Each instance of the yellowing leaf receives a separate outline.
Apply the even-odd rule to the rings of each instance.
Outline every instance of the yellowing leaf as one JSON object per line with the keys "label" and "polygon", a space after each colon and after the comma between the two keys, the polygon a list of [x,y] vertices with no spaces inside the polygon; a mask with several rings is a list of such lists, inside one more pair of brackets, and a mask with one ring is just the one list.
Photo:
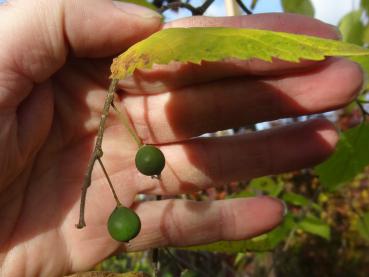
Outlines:
{"label": "yellowing leaf", "polygon": [[327,56],[358,56],[369,55],[369,51],[358,46],[338,41],[324,39],[315,37],[263,30],[232,28],[198,28],[175,28],[165,29],[154,34],[142,41],[135,44],[114,60],[111,69],[112,73],[110,78],[117,79],[123,79],[130,75],[137,69],[148,69],[152,68],[153,64],[167,64],[172,61],[189,62],[199,64],[203,61],[216,61],[223,60],[227,58],[235,58],[244,60],[255,58],[266,61],[271,62],[273,57],[282,60],[292,62],[298,62],[302,59],[311,60],[322,60]]}

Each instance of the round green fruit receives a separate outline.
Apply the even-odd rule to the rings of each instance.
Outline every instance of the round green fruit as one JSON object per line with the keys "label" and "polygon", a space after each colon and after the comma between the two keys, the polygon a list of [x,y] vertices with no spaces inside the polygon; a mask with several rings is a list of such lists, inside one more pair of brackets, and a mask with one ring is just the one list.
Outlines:
{"label": "round green fruit", "polygon": [[165,158],[163,154],[157,147],[150,145],[145,145],[141,147],[140,147],[136,154],[135,160],[136,168],[143,174],[149,176],[159,176],[164,168],[165,164]]}
{"label": "round green fruit", "polygon": [[138,216],[135,212],[130,209],[126,207],[116,207],[109,217],[108,222],[108,230],[112,238],[118,241],[123,242],[127,242],[134,238],[140,232],[141,226],[141,222]]}

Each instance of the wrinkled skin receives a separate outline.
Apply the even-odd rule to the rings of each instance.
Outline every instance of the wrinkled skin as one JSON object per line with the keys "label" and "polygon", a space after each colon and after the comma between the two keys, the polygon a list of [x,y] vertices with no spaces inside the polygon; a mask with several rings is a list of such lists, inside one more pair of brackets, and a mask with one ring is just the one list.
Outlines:
{"label": "wrinkled skin", "polygon": [[[86,219],[87,227],[81,230],[75,228],[78,218],[80,190],[87,164],[93,148],[107,86],[111,58],[162,27],[160,18],[147,11],[128,4],[120,4],[120,10],[108,0],[40,0],[36,1],[14,0],[0,7],[0,154],[0,276],[59,276],[66,273],[88,269],[117,250],[132,251],[167,245],[194,245],[223,239],[232,240],[249,238],[277,226],[283,218],[283,205],[276,199],[265,197],[199,203],[181,200],[136,202],[133,207],[142,220],[142,231],[129,245],[120,245],[109,237],[105,222],[116,205],[100,168],[96,166],[92,176],[92,183],[87,196]],[[329,59],[321,63],[305,62],[297,64],[276,61],[272,64],[256,61],[227,61],[216,63],[204,63],[200,66],[172,64],[168,66],[159,66],[153,71],[138,72],[134,77],[121,82],[116,105],[126,110],[136,130],[145,143],[154,143],[164,152],[167,162],[161,182],[139,174],[134,166],[135,143],[112,113],[109,119],[103,142],[103,159],[119,197],[126,206],[132,205],[138,193],[174,195],[222,185],[232,180],[245,179],[306,167],[320,162],[330,154],[337,140],[335,128],[326,120],[316,120],[261,132],[233,137],[191,139],[203,133],[282,117],[316,113],[341,107],[354,98],[362,83],[362,73],[354,63],[341,59]],[[201,17],[180,20],[163,27],[218,26],[252,27],[337,38],[334,28],[312,19],[293,15],[266,14],[246,17],[226,18],[211,18]]]}

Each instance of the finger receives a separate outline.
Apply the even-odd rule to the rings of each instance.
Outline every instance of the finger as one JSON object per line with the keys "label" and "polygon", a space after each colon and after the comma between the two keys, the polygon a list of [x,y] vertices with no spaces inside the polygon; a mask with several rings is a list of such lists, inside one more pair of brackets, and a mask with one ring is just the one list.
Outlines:
{"label": "finger", "polygon": [[271,78],[246,79],[236,78],[209,83],[171,91],[166,93],[153,95],[126,95],[122,103],[130,115],[136,130],[145,143],[166,143],[198,136],[204,133],[244,126],[254,123],[272,120],[279,118],[322,112],[338,108],[347,104],[355,98],[362,85],[362,72],[358,65],[347,60],[339,59],[332,59],[328,64],[318,70],[297,74]]}
{"label": "finger", "polygon": [[179,200],[168,200],[152,202],[146,202],[139,204],[136,210],[142,222],[142,228],[140,234],[130,242],[129,246],[124,246],[126,250],[135,251],[154,247],[171,246],[188,246],[208,243],[221,240],[238,240],[250,238],[270,230],[278,225],[282,221],[284,213],[284,206],[279,200],[267,197],[251,198],[209,202],[199,202]]}
{"label": "finger", "polygon": [[[247,61],[242,61],[230,60],[218,62],[204,62],[200,65],[173,63],[167,66],[154,66],[155,70],[146,71],[148,70],[136,71],[134,76],[125,80],[120,82],[120,87],[126,91],[133,93],[141,92],[152,93],[162,92],[169,89],[178,88],[197,83],[201,83],[222,78],[249,75],[279,75],[294,71],[301,70],[319,65],[319,62],[306,61],[299,63],[282,62],[274,59],[272,63],[252,59]],[[229,17],[214,18],[212,17],[193,17],[175,21],[165,25],[165,28],[182,27],[230,27],[245,28],[266,29],[270,30],[317,36],[330,39],[337,39],[339,35],[336,27],[311,18],[292,14],[260,14],[251,16]],[[177,78],[180,74],[181,78]]]}
{"label": "finger", "polygon": [[[2,61],[0,72],[14,72],[34,82],[42,82],[57,70],[64,62],[69,50],[79,57],[100,57],[115,54],[125,49],[135,42],[142,39],[159,28],[161,20],[159,15],[150,10],[133,5],[108,0],[58,1],[42,1],[17,1],[5,10],[1,10],[0,31],[2,38],[2,46],[0,50],[0,57]],[[29,14],[33,14],[30,20]]]}
{"label": "finger", "polygon": [[166,158],[166,164],[159,181],[140,174],[137,170],[134,163],[134,156],[137,150],[120,149],[117,145],[122,141],[117,139],[117,132],[112,132],[112,136],[104,136],[104,153],[106,163],[114,183],[125,184],[136,184],[134,188],[136,193],[171,195],[193,192],[212,187],[218,187],[235,180],[248,180],[252,178],[310,167],[324,160],[331,154],[338,139],[337,130],[328,120],[317,119],[301,123],[285,126],[243,135],[223,137],[201,138],[189,140],[179,143],[159,146]]}

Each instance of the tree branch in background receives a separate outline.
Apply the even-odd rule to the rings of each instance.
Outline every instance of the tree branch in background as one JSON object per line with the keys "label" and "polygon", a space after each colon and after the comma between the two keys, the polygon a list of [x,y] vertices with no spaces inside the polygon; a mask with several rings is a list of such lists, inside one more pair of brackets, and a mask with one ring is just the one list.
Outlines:
{"label": "tree branch in background", "polygon": [[204,4],[198,7],[195,7],[190,4],[187,2],[185,3],[180,1],[172,2],[162,6],[158,9],[158,12],[161,13],[161,14],[170,9],[175,9],[184,8],[188,10],[192,13],[193,16],[199,15],[203,15],[209,7],[215,0],[208,0],[204,2]]}
{"label": "tree branch in background", "polygon": [[366,122],[367,118],[367,117],[369,114],[369,112],[365,109],[363,105],[368,103],[367,101],[363,101],[356,99],[355,101],[358,106],[359,107],[362,114],[363,119],[362,122]]}
{"label": "tree branch in background", "polygon": [[243,0],[235,0],[239,6],[245,13],[249,15],[252,14],[252,11],[248,9],[242,1]]}

